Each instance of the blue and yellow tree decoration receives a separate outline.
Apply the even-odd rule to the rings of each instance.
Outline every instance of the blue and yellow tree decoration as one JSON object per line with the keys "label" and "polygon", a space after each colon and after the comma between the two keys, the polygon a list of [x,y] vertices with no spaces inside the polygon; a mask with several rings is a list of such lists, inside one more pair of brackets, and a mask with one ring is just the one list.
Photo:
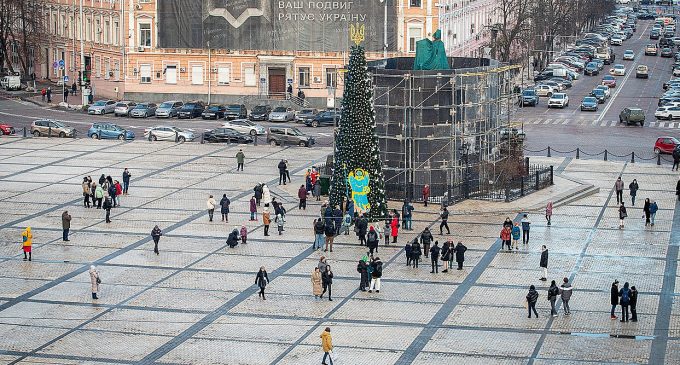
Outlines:
{"label": "blue and yellow tree decoration", "polygon": [[351,199],[354,203],[355,211],[362,212],[372,220],[384,219],[387,215],[387,208],[385,196],[384,178],[378,145],[378,140],[375,130],[375,115],[372,102],[373,94],[364,51],[360,45],[364,38],[364,24],[350,25],[350,38],[355,44],[351,49],[348,67],[345,77],[342,105],[342,115],[340,119],[336,139],[334,155],[334,169],[331,183],[330,200],[331,204],[338,205],[345,199]]}

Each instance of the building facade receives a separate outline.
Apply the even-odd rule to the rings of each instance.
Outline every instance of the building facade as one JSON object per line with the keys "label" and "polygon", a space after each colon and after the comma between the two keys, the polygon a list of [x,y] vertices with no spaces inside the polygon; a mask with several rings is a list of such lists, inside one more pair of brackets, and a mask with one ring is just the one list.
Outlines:
{"label": "building facade", "polygon": [[487,48],[485,55],[483,47],[488,47],[491,42],[492,33],[491,29],[493,25],[499,23],[497,12],[498,0],[441,0],[439,7],[440,13],[440,21],[439,25],[442,32],[442,36],[448,56],[469,57],[480,57],[489,56]]}

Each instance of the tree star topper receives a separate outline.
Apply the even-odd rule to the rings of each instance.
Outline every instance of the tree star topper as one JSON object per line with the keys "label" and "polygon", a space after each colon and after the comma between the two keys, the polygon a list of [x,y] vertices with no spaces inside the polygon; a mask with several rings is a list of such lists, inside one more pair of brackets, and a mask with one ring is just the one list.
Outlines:
{"label": "tree star topper", "polygon": [[356,27],[354,24],[350,24],[350,33],[351,39],[357,46],[362,42],[365,40],[365,28],[364,24],[356,23]]}

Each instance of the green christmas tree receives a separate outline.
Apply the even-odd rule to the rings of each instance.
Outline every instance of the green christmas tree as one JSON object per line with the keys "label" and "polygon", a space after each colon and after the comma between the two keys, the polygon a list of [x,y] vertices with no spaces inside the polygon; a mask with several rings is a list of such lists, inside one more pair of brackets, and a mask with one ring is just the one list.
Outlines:
{"label": "green christmas tree", "polygon": [[[362,201],[369,203],[366,215],[372,222],[387,217],[387,206],[385,196],[384,178],[378,145],[378,140],[375,130],[375,118],[372,100],[372,89],[363,47],[356,45],[351,48],[348,70],[345,75],[345,81],[342,104],[342,114],[339,124],[339,129],[335,138],[334,165],[330,194],[330,201],[332,205],[340,205],[344,198],[356,201],[355,206],[355,211],[362,211]],[[354,200],[352,185],[356,188]]]}

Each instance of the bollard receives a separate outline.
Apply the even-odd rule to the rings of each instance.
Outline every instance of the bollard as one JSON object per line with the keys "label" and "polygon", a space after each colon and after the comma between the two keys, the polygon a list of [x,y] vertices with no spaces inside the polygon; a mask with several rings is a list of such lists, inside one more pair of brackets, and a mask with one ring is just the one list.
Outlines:
{"label": "bollard", "polygon": [[538,171],[536,171],[535,174],[535,191],[537,191],[539,190],[540,182],[540,176]]}
{"label": "bollard", "polygon": [[607,161],[608,159],[608,152],[605,148],[604,153],[604,161]]}
{"label": "bollard", "polygon": [[48,127],[48,138],[51,138],[52,136],[52,131],[51,127],[52,126]]}
{"label": "bollard", "polygon": [[525,174],[528,175],[529,173],[530,160],[529,157],[525,157]]}
{"label": "bollard", "polygon": [[576,159],[579,159],[580,157],[580,148],[577,148],[576,151]]}
{"label": "bollard", "polygon": [[204,133],[201,133],[201,139],[200,143],[203,144],[205,143],[204,138]]}
{"label": "bollard", "polygon": [[553,185],[554,185],[554,179],[553,181],[554,174],[553,176],[554,172],[554,168],[552,164],[550,167],[550,184]]}
{"label": "bollard", "polygon": [[547,157],[551,157],[551,149],[548,145],[547,152]]}
{"label": "bollard", "polygon": [[176,130],[175,133],[175,143],[179,142],[178,132]]}
{"label": "bollard", "polygon": [[25,127],[23,127],[23,137],[26,138],[27,136],[27,128]]}
{"label": "bollard", "polygon": [[631,163],[635,163],[635,155],[634,150],[631,154]]}
{"label": "bollard", "polygon": [[524,177],[522,176],[520,176],[520,196],[524,197]]}
{"label": "bollard", "polygon": [[661,165],[661,157],[660,153],[658,154],[657,155],[657,165]]}
{"label": "bollard", "polygon": [[254,146],[257,146],[258,144],[258,137],[257,133],[254,137]]}
{"label": "bollard", "polygon": [[505,202],[509,202],[510,200],[510,196],[509,198],[510,193],[510,189],[509,186],[506,185],[505,190]]}
{"label": "bollard", "polygon": [[148,141],[152,141],[152,136],[151,131],[149,131],[148,138],[147,137]]}
{"label": "bollard", "polygon": [[101,141],[102,136],[101,131],[100,129],[97,133],[99,141],[100,139]]}

